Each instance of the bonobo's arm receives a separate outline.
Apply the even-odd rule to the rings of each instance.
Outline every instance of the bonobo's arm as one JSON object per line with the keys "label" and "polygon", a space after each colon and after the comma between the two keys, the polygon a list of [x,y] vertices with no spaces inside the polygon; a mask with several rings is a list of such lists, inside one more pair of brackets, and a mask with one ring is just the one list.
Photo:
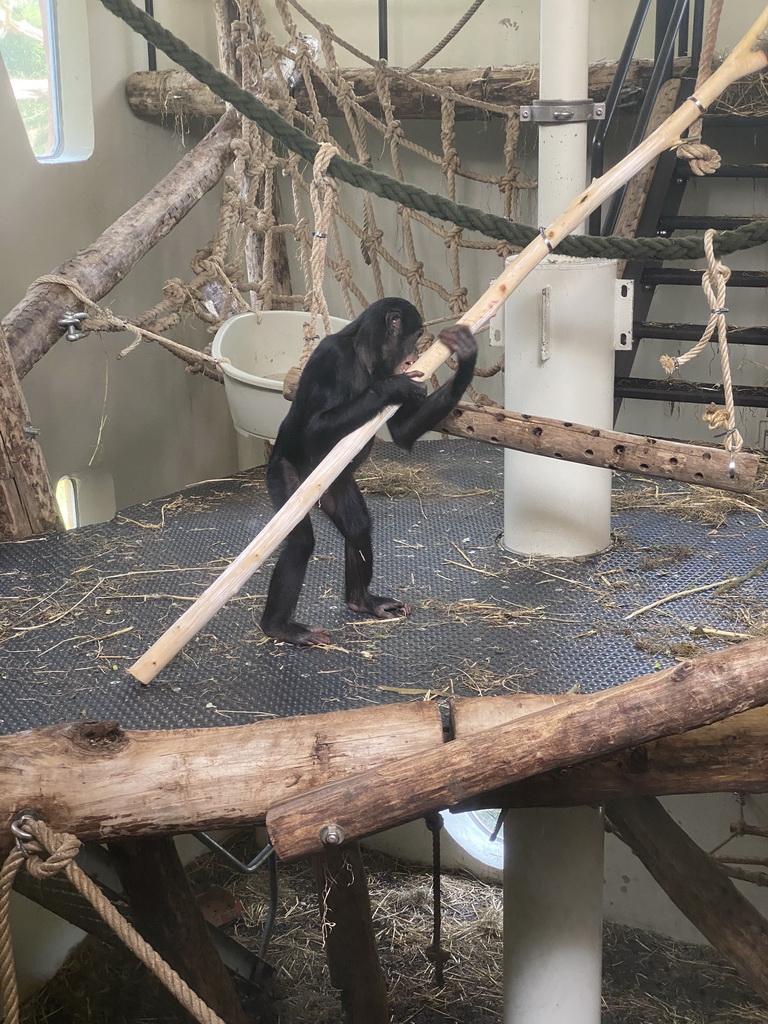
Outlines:
{"label": "bonobo's arm", "polygon": [[458,367],[454,377],[429,395],[417,406],[403,406],[389,421],[390,435],[399,446],[410,449],[417,439],[440,422],[460,400],[472,379],[477,355],[477,345],[471,331],[465,325],[455,325],[441,331],[439,338],[457,357]]}
{"label": "bonobo's arm", "polygon": [[425,391],[424,386],[418,383],[407,373],[400,373],[372,382],[361,394],[345,402],[328,407],[315,406],[317,411],[309,413],[304,437],[315,450],[329,451],[338,441],[359,427],[368,422],[388,405],[399,405],[412,410],[424,401]]}

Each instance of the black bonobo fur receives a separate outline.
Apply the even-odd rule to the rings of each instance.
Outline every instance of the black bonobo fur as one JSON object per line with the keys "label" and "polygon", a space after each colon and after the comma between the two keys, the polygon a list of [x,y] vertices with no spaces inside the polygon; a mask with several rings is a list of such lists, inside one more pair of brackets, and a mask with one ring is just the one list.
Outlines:
{"label": "black bonobo fur", "polygon": [[[448,414],[460,399],[472,378],[477,353],[474,337],[466,326],[452,326],[441,331],[440,339],[457,356],[458,368],[454,378],[429,395],[408,370],[424,327],[417,309],[404,298],[384,298],[373,303],[353,322],[319,342],[301,375],[295,399],[279,430],[267,470],[268,490],[277,510],[340,440],[391,404],[401,406],[388,423],[393,441],[406,449]],[[369,593],[373,567],[370,516],[353,474],[369,455],[371,440],[320,498],[319,507],[341,532],[345,542],[345,599],[350,610],[369,616],[388,618],[409,614],[411,607],[398,600]],[[314,534],[308,514],[289,534],[272,575],[261,626],[267,636],[300,645],[329,644],[331,635],[324,629],[295,622],[294,615],[308,563],[314,548]]]}

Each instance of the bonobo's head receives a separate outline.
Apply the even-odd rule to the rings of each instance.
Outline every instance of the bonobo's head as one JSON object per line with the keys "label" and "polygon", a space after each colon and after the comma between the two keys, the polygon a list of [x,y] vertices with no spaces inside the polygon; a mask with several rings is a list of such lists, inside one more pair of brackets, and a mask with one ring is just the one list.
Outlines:
{"label": "bonobo's head", "polygon": [[365,310],[354,323],[343,330],[354,335],[354,343],[357,356],[371,374],[386,376],[403,371],[403,364],[414,354],[417,342],[423,331],[423,321],[417,309],[407,300],[397,297],[379,299]]}

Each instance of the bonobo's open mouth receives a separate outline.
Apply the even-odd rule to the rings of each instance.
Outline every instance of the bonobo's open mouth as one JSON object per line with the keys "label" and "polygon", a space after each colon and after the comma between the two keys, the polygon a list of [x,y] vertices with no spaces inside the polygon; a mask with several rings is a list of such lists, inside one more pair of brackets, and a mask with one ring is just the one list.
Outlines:
{"label": "bonobo's open mouth", "polygon": [[410,376],[417,377],[423,377],[423,371],[411,371],[411,367],[418,358],[418,353],[413,353],[404,360],[395,370],[395,374],[409,373]]}

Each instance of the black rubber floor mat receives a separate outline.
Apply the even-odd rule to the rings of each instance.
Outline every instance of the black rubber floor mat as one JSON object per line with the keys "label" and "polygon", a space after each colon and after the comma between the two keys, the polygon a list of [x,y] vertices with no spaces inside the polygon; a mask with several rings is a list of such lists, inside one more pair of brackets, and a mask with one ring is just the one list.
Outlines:
{"label": "black rubber floor mat", "polygon": [[[363,623],[343,606],[343,552],[340,538],[319,513],[315,519],[318,542],[299,609],[300,619],[332,628],[334,644],[331,648],[299,649],[264,639],[257,626],[272,562],[259,571],[147,688],[124,672],[254,537],[271,516],[261,471],[202,484],[122,512],[110,523],[0,547],[0,731],[8,733],[81,718],[117,720],[126,728],[165,728],[240,724],[268,716],[288,716],[398,701],[525,691],[562,692],[577,686],[584,693],[611,686],[729,641],[766,625],[768,534],[760,515],[733,502],[722,522],[720,500],[708,490],[615,477],[621,508],[614,518],[615,543],[610,550],[585,560],[529,560],[501,550],[503,469],[501,450],[467,441],[422,442],[411,457],[382,444],[358,476],[391,494],[400,490],[400,481],[387,480],[390,462],[407,471],[406,496],[369,495],[377,556],[373,589],[408,600],[415,608],[408,620]],[[695,589],[629,620],[626,616],[654,601]],[[720,585],[733,577],[746,577],[730,587]]]}

